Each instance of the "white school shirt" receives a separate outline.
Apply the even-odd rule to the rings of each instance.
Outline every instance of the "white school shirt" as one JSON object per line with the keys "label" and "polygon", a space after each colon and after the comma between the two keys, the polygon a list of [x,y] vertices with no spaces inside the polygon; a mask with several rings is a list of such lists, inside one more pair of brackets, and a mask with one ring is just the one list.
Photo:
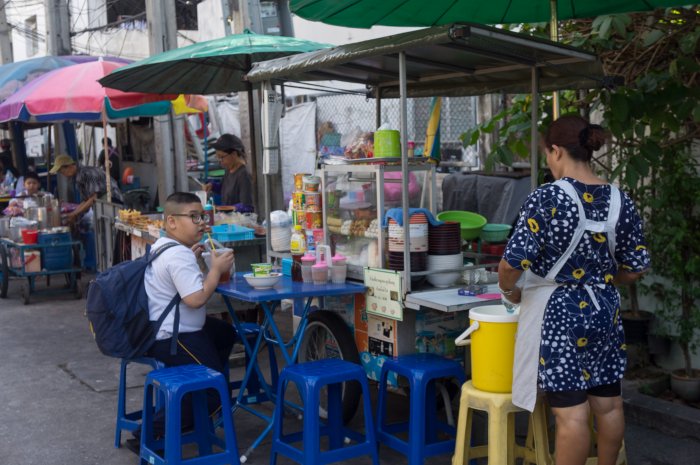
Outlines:
{"label": "white school shirt", "polygon": [[[175,246],[166,250],[156,259],[152,262],[145,272],[145,287],[148,298],[150,321],[157,321],[160,316],[177,292],[183,298],[203,289],[203,275],[198,266],[195,254],[185,246]],[[205,306],[194,308],[187,306],[184,302],[180,302],[180,310],[179,333],[193,332],[201,330],[205,322],[206,314]],[[156,337],[157,341],[172,337],[175,311],[174,307],[164,320]],[[178,241],[168,238],[159,238],[152,247],[151,253],[155,252],[158,248],[168,243]]]}

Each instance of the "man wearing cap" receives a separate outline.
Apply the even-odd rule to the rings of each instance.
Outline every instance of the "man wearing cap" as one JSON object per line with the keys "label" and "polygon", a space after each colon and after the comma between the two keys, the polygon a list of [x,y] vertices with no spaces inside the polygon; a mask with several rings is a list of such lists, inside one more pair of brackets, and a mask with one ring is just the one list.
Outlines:
{"label": "man wearing cap", "polygon": [[[72,223],[79,219],[82,214],[87,212],[92,206],[96,199],[106,199],[106,175],[101,169],[94,167],[82,167],[78,166],[75,160],[67,155],[58,155],[55,160],[54,164],[50,171],[51,174],[59,173],[68,178],[75,178],[76,185],[80,194],[82,202],[68,217],[68,221]],[[123,204],[123,198],[116,180],[111,179],[111,190],[113,203]]]}
{"label": "man wearing cap", "polygon": [[234,135],[230,134],[222,134],[211,146],[216,149],[216,156],[219,162],[225,171],[221,187],[221,203],[224,205],[231,205],[235,206],[237,211],[242,212],[249,212],[253,211],[253,192],[252,179],[250,174],[246,168],[245,149],[241,139]]}

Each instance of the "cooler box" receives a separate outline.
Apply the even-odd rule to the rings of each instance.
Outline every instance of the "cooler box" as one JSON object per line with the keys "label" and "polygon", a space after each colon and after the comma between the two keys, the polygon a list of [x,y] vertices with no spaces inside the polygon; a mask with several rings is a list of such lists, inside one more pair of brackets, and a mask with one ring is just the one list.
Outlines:
{"label": "cooler box", "polygon": [[[39,234],[38,244],[47,246],[42,249],[41,259],[42,269],[49,271],[68,269],[72,268],[72,246],[70,245],[71,239],[70,233],[49,233],[45,234]],[[66,243],[69,245],[61,245]]]}

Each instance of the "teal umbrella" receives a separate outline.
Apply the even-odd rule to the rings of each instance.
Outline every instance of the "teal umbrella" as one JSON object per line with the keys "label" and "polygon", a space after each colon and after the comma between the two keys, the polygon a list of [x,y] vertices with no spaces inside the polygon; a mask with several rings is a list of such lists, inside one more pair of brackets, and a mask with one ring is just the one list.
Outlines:
{"label": "teal umbrella", "polygon": [[121,68],[101,79],[100,83],[105,86],[125,91],[133,91],[157,93],[217,94],[248,90],[251,86],[242,79],[254,62],[267,60],[293,54],[313,51],[328,47],[329,45],[290,37],[256,34],[246,30],[244,33],[198,43],[161,53]]}
{"label": "teal umbrella", "polygon": [[466,21],[484,24],[498,24],[544,22],[549,21],[554,17],[559,20],[593,17],[608,14],[650,10],[660,7],[677,6],[687,4],[680,0],[506,0],[381,0],[290,0],[290,10],[301,17],[313,21],[319,21],[334,25],[363,28],[368,28],[375,25],[428,27]]}

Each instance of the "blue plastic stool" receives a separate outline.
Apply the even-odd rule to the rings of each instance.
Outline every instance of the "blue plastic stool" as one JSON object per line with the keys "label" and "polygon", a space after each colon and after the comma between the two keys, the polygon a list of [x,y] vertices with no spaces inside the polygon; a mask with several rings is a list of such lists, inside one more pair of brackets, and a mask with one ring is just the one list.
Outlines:
{"label": "blue plastic stool", "polygon": [[[199,465],[240,464],[231,411],[230,399],[226,379],[221,373],[201,365],[184,365],[154,370],[147,376],[144,391],[143,425],[141,435],[141,464],[161,465],[182,464],[193,462]],[[213,422],[209,416],[206,397],[206,389],[216,389],[220,397],[224,431],[224,442],[216,436]],[[165,439],[155,439],[153,428],[153,396],[156,391],[164,395],[165,421]],[[194,415],[194,432],[181,434],[181,412],[183,396],[191,392]],[[197,442],[199,457],[182,460],[182,444]],[[212,453],[212,444],[221,448],[222,452]],[[163,457],[155,450],[163,450]]]}
{"label": "blue plastic stool", "polygon": [[[456,428],[437,419],[436,393],[435,380],[442,378],[456,378],[461,386],[466,378],[462,367],[458,362],[433,354],[422,353],[402,356],[394,359],[387,359],[383,364],[380,377],[377,422],[377,440],[402,453],[408,457],[409,465],[422,465],[427,457],[447,453],[453,453],[455,449]],[[410,421],[386,425],[386,405],[387,379],[390,372],[408,378],[410,390]],[[449,434],[452,439],[438,440],[437,431]],[[394,433],[408,431],[408,441],[399,438]]]}
{"label": "blue plastic stool", "polygon": [[[379,465],[378,455],[368,385],[364,369],[359,365],[337,359],[325,359],[288,366],[283,369],[280,376],[273,422],[273,433],[270,465],[276,465],[278,453],[304,465],[319,465],[341,461],[364,455],[371,455],[374,465]],[[365,435],[343,426],[342,413],[342,382],[357,381],[362,386],[365,424]],[[289,382],[295,383],[299,391],[304,410],[303,431],[283,435],[284,393]],[[321,388],[328,386],[328,418],[324,425],[319,419],[320,394]],[[320,438],[326,434],[329,438],[329,450],[320,451]],[[298,449],[290,444],[302,441],[303,449]],[[344,446],[344,441],[346,437],[357,443]]]}
{"label": "blue plastic stool", "polygon": [[[140,428],[142,416],[142,410],[138,410],[126,413],[126,375],[128,363],[136,363],[149,365],[154,369],[164,368],[164,364],[153,358],[142,357],[134,359],[122,359],[121,362],[118,395],[117,413],[115,433],[115,447],[119,448],[121,444],[121,434],[122,430],[135,431]],[[157,409],[161,408],[162,402],[162,396],[156,397]]]}
{"label": "blue plastic stool", "polygon": [[[258,378],[257,373],[252,373],[247,386],[247,395],[243,397],[242,403],[247,404],[259,403],[268,400]],[[272,344],[267,344],[268,356],[269,357],[270,369],[271,388],[273,392],[277,389],[279,374],[274,345]],[[256,323],[246,322],[241,323],[244,332],[243,336],[237,333],[237,338],[236,342],[242,341],[242,336],[246,338],[249,343],[254,344],[262,327]],[[230,386],[233,391],[240,389],[243,380],[230,382]],[[245,366],[247,369],[250,358],[246,350],[245,357]]]}

